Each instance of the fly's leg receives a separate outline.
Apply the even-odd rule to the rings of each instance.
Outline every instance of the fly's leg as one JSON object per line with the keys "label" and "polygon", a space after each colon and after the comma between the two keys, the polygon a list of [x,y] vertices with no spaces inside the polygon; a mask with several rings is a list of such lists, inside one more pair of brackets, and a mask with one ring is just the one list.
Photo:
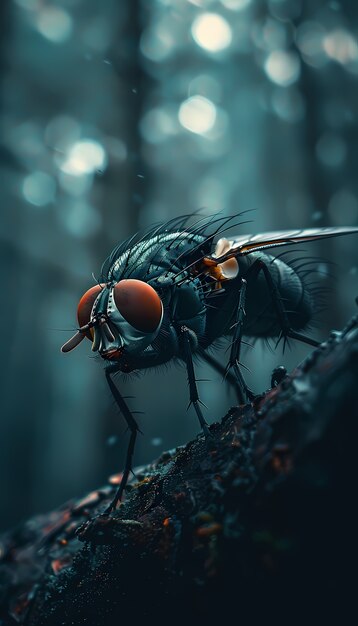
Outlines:
{"label": "fly's leg", "polygon": [[193,405],[205,436],[210,437],[212,436],[209,430],[200,406],[202,403],[199,398],[195,375],[192,354],[192,349],[190,337],[193,333],[185,326],[180,327],[180,335],[182,340],[184,351],[184,358],[186,363],[188,379],[190,398],[189,408],[192,403]]}
{"label": "fly's leg", "polygon": [[228,375],[231,368],[233,369],[239,386],[240,394],[240,402],[245,402],[245,399],[251,400],[254,398],[254,394],[248,387],[240,369],[240,355],[242,339],[242,334],[245,314],[245,305],[247,281],[245,279],[241,279],[241,286],[240,290],[239,303],[236,316],[234,335],[231,347],[229,362],[224,373]]}
{"label": "fly's leg", "polygon": [[132,469],[132,462],[134,449],[137,435],[139,428],[134,418],[125,401],[116,386],[111,376],[119,369],[117,364],[112,364],[106,368],[105,373],[108,384],[115,400],[119,408],[125,419],[130,431],[130,440],[128,446],[124,470],[120,484],[112,501],[103,513],[106,515],[110,514],[115,509],[117,504],[121,499],[128,480],[129,475]]}
{"label": "fly's leg", "polygon": [[211,355],[207,353],[201,354],[201,358],[207,362],[211,367],[224,377],[225,377],[227,381],[234,389],[238,397],[239,402],[243,402],[242,395],[242,391],[238,385],[236,377],[230,372],[226,372],[225,366],[224,368],[221,363]]}
{"label": "fly's leg", "polygon": [[316,347],[320,345],[320,343],[313,339],[293,330],[290,325],[289,321],[281,300],[279,292],[272,277],[269,269],[265,263],[261,260],[256,260],[246,273],[246,278],[256,277],[261,270],[263,272],[269,289],[272,301],[276,314],[281,330],[280,338],[282,337],[289,337],[303,342]]}
{"label": "fly's leg", "polygon": [[271,388],[278,386],[283,380],[287,374],[287,370],[284,366],[280,365],[282,366],[277,366],[273,371],[271,377]]}

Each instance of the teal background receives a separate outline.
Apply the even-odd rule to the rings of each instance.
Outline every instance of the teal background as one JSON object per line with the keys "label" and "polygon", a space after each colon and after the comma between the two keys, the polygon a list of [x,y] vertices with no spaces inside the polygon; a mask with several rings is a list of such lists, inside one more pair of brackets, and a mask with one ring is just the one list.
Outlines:
{"label": "teal background", "polygon": [[[6,0],[0,4],[1,135],[0,158],[1,211],[0,248],[2,297],[1,316],[0,524],[5,529],[32,514],[43,512],[100,485],[122,467],[127,441],[125,426],[106,387],[102,363],[92,356],[87,340],[68,356],[59,351],[76,326],[76,306],[114,245],[146,225],[200,209],[208,215],[221,211],[226,215],[254,208],[253,221],[239,232],[331,226],[358,226],[357,138],[358,4],[351,2],[284,0],[101,0]],[[175,367],[118,382],[124,394],[136,396],[131,406],[146,413],[138,419],[144,435],[139,437],[135,457],[136,465],[150,461],[166,449],[182,444],[199,431],[194,411],[186,412],[188,396],[184,369]],[[323,261],[317,261],[323,285],[333,287],[314,337],[324,339],[331,328],[340,328],[355,310],[358,260],[355,236],[305,246],[307,253],[334,262],[335,281],[325,276],[332,268]],[[289,370],[309,352],[309,346],[295,345],[283,356],[280,349],[272,353],[258,343],[243,359],[252,372],[248,381],[257,392],[267,389],[272,368],[283,363]],[[211,379],[200,387],[208,421],[218,420],[235,400],[225,390],[219,376],[203,366],[198,377]]]}

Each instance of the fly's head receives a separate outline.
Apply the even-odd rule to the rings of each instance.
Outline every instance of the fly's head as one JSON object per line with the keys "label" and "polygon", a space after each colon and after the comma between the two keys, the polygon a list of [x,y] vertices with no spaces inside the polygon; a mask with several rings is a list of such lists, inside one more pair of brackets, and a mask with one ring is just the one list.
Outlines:
{"label": "fly's head", "polygon": [[92,351],[97,352],[105,359],[113,361],[125,361],[125,357],[134,354],[139,354],[149,346],[158,334],[161,327],[163,316],[163,306],[160,298],[155,290],[149,285],[143,281],[132,279],[126,279],[115,283],[99,284],[89,289],[80,300],[77,311],[77,315],[79,326],[78,332],[60,349],[64,352],[68,352],[74,348],[86,337],[92,341]]}

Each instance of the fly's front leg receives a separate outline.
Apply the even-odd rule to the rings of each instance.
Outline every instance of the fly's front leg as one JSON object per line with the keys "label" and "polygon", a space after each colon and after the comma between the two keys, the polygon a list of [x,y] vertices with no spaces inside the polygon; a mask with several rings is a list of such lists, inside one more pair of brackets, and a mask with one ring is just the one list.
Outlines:
{"label": "fly's front leg", "polygon": [[245,402],[246,398],[251,401],[254,397],[254,393],[248,388],[240,369],[240,355],[242,339],[242,334],[245,315],[245,309],[246,291],[247,283],[245,279],[241,279],[241,284],[238,307],[236,317],[234,333],[230,354],[230,359],[225,371],[228,373],[232,367],[234,371],[239,385],[240,393],[240,401]]}
{"label": "fly's front leg", "polygon": [[119,370],[118,364],[111,364],[106,368],[105,373],[108,384],[115,400],[130,430],[130,440],[128,446],[124,470],[120,484],[112,501],[103,513],[107,515],[115,509],[117,504],[121,499],[128,480],[129,475],[132,469],[132,461],[136,439],[139,428],[135,420],[124,399],[117,388],[111,376]]}
{"label": "fly's front leg", "polygon": [[[127,483],[129,475],[132,470],[132,464],[133,456],[137,434],[139,430],[137,423],[112,378],[113,374],[119,371],[123,371],[120,363],[111,363],[106,367],[105,372],[107,381],[113,396],[120,410],[124,417],[130,431],[130,439],[127,450],[125,465],[122,478],[119,486],[114,498],[103,514],[109,514],[116,506],[121,499]],[[178,337],[173,327],[169,331],[165,347],[163,345],[159,354],[156,350],[147,351],[139,355],[137,359],[131,358],[130,371],[155,367],[169,361],[174,355],[178,346]]]}
{"label": "fly's front leg", "polygon": [[183,347],[184,357],[186,363],[188,379],[190,398],[189,406],[193,404],[202,429],[206,437],[212,437],[200,407],[202,403],[199,398],[195,375],[192,354],[191,336],[193,336],[193,331],[190,331],[184,324],[180,329],[180,335]]}

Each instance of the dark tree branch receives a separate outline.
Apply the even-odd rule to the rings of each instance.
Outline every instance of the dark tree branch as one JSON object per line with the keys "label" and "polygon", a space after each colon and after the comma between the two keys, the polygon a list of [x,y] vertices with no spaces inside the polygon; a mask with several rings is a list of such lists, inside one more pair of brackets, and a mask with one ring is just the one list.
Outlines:
{"label": "dark tree branch", "polygon": [[98,489],[81,501],[67,504],[60,510],[31,520],[3,537],[1,550],[0,579],[3,584],[1,619],[5,626],[21,623],[29,626],[83,624],[94,626],[108,624],[165,622],[171,624],[252,623],[261,618],[289,623],[300,617],[309,622],[316,616],[319,624],[338,609],[341,623],[352,608],[354,599],[354,577],[351,573],[353,539],[356,533],[355,507],[356,489],[355,453],[357,434],[358,322],[355,318],[341,333],[336,332],[275,388],[255,400],[254,404],[231,409],[221,422],[209,427],[213,436],[208,443],[202,435],[182,447],[164,454],[153,464],[138,471],[130,486],[125,503],[111,516],[100,517],[113,494],[115,485]]}

